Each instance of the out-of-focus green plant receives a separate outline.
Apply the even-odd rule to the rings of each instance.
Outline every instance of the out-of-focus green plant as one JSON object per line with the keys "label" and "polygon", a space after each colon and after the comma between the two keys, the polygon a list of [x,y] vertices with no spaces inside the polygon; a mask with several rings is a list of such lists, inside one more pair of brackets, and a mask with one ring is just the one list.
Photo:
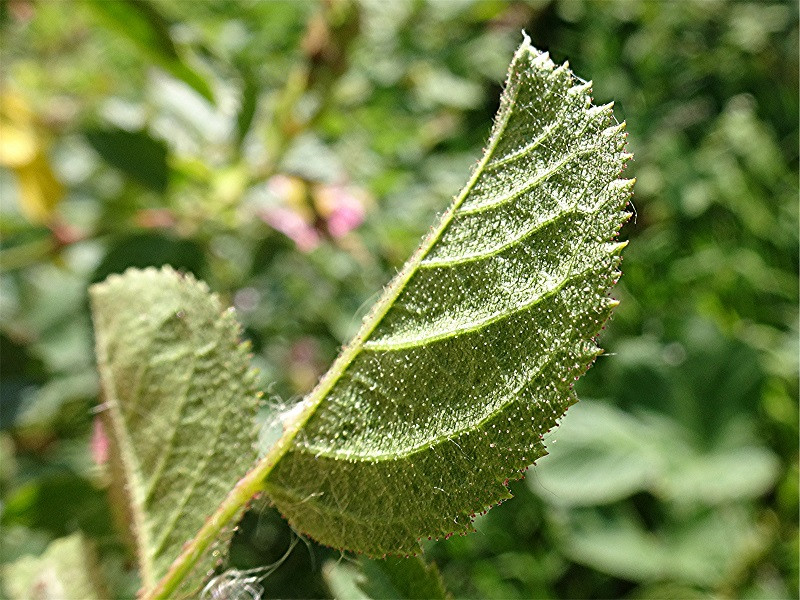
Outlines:
{"label": "out-of-focus green plant", "polygon": [[[757,479],[721,478],[714,492],[683,502],[668,491],[669,464],[641,484],[641,463],[604,494],[574,486],[560,498],[521,483],[511,486],[516,498],[477,520],[480,534],[427,546],[456,597],[673,597],[797,597],[797,328],[798,16],[793,2],[585,2],[578,0],[532,2],[152,3],[181,61],[206,81],[215,101],[210,103],[131,40],[85,3],[12,1],[0,2],[3,116],[12,96],[22,100],[42,155],[64,195],[45,220],[31,221],[20,208],[24,190],[12,164],[0,170],[0,369],[3,373],[0,424],[1,562],[42,553],[50,540],[80,531],[95,544],[115,596],[131,596],[138,586],[124,542],[115,533],[117,499],[106,496],[107,474],[90,459],[103,456],[102,437],[93,434],[97,393],[86,287],[126,268],[170,263],[205,280],[238,310],[272,405],[306,393],[360,321],[371,295],[392,276],[480,154],[508,58],[524,28],[538,46],[595,78],[596,102],[616,101],[615,113],[629,124],[638,217],[625,230],[636,241],[626,253],[618,313],[602,337],[608,352],[579,384],[578,395],[605,399],[609,409],[629,415],[633,436],[673,430],[674,437],[655,452],[685,455],[683,486],[741,448],[756,450],[746,461],[764,473]],[[271,509],[258,504],[246,514],[232,548],[232,563],[241,569],[278,560],[290,545],[291,533]],[[335,556],[314,545],[296,548],[264,583],[267,596],[326,596],[324,578],[303,576]],[[677,547],[708,557],[720,571],[712,578],[676,559],[654,570],[649,558]],[[558,434],[543,461],[594,461],[597,446],[559,449],[568,439]],[[593,543],[599,534],[620,540],[613,560]],[[624,553],[646,535],[646,552]],[[719,543],[706,551],[701,526]]]}

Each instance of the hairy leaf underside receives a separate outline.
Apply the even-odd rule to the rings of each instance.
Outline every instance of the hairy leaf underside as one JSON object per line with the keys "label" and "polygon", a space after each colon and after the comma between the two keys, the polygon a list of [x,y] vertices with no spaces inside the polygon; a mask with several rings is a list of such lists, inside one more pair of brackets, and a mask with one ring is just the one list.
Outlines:
{"label": "hairy leaf underside", "polygon": [[416,552],[418,539],[469,531],[474,514],[511,496],[505,484],[546,452],[540,439],[576,399],[571,385],[600,352],[594,340],[616,303],[607,294],[618,276],[620,244],[612,241],[628,214],[624,210],[631,194],[632,181],[617,179],[627,159],[624,126],[614,123],[611,106],[592,106],[589,83],[578,82],[566,64],[559,67],[525,41],[514,57],[489,143],[468,184],[367,316],[361,330],[305,402],[306,420],[288,451],[266,478],[265,490],[294,527],[329,545],[374,555]]}
{"label": "hairy leaf underside", "polygon": [[[249,366],[248,345],[239,343],[239,326],[230,310],[223,313],[218,300],[202,283],[167,268],[128,271],[92,288],[91,295],[104,399],[129,501],[144,590],[149,590],[164,575],[186,541],[191,539],[256,459],[254,421],[258,403],[254,375]],[[207,569],[210,563],[201,561],[199,568]]]}

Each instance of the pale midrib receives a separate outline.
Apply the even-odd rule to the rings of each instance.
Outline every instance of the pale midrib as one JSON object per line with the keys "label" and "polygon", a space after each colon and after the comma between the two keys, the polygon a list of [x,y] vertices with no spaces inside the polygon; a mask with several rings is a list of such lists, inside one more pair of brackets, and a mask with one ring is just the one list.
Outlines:
{"label": "pale midrib", "polygon": [[136,403],[131,403],[127,406],[123,407],[126,411],[122,415],[126,422],[126,426],[130,427],[129,421],[134,418],[139,419],[147,412],[143,410],[138,406],[139,402],[138,401],[141,396],[140,392],[144,376],[150,368],[149,362],[142,360],[141,367],[137,369],[135,384],[130,393],[129,396],[136,399]]}
{"label": "pale midrib", "polygon": [[[167,444],[162,447],[154,470],[148,481],[145,496],[145,501],[149,503],[156,485],[160,479],[165,467],[174,447],[174,443],[178,428],[174,425],[171,429],[170,437]],[[174,411],[174,422],[176,425],[180,422],[179,418],[185,405],[186,397],[185,392],[181,398]],[[185,388],[190,388],[195,366],[193,361],[191,375],[186,380]]]}
{"label": "pale midrib", "polygon": [[[196,488],[200,478],[199,476],[207,467],[212,458],[216,455],[215,451],[219,443],[221,430],[225,419],[234,403],[225,403],[223,410],[216,411],[217,415],[217,419],[215,423],[215,435],[213,436],[214,442],[212,448],[206,452],[203,458],[197,462],[197,466],[194,470],[189,484],[183,491],[181,500],[169,518],[164,520],[162,525],[164,529],[158,541],[157,548],[157,552],[161,552],[170,533],[174,531],[176,523],[183,513],[189,499]],[[185,406],[186,398],[182,400],[181,406]],[[193,361],[192,369],[194,372],[195,366]]]}
{"label": "pale midrib", "polygon": [[[147,484],[147,490],[144,498],[149,503],[156,485],[161,477],[174,447],[175,437],[178,431],[178,427],[172,427],[168,443],[162,448],[155,466]],[[184,391],[179,402],[174,411],[175,423],[180,423],[179,415],[182,413],[186,400],[186,395]],[[193,377],[195,370],[196,360],[191,360],[191,374],[185,380],[185,389],[189,389],[192,384]],[[201,285],[196,285],[197,291],[201,294],[206,294],[210,292]],[[193,352],[187,351],[181,352],[186,356],[194,356]],[[220,309],[216,305],[215,308]],[[212,343],[217,344],[213,340]]]}

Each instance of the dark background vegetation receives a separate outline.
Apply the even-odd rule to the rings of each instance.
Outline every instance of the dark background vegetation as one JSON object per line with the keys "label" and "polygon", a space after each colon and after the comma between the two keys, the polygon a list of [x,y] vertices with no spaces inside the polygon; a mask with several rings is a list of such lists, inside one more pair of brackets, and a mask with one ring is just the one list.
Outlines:
{"label": "dark background vegetation", "polygon": [[[272,408],[306,393],[334,357],[378,293],[466,179],[486,140],[508,63],[524,28],[535,45],[593,81],[596,102],[616,102],[616,116],[628,124],[636,215],[622,232],[630,241],[616,295],[622,302],[601,340],[608,352],[578,385],[582,399],[551,438],[552,453],[511,487],[517,497],[479,518],[475,535],[425,544],[455,597],[797,598],[798,592],[798,19],[796,2],[517,1],[135,2],[4,0],[0,5],[2,45],[0,308],[2,391],[0,446],[0,563],[41,552],[50,540],[80,530],[98,546],[110,587],[118,597],[134,593],[138,582],[112,518],[93,418],[98,396],[86,286],[127,267],[166,264],[192,272],[238,309]],[[266,597],[326,596],[325,566],[340,554],[311,544],[298,546],[265,584]],[[292,533],[271,507],[255,505],[234,542],[232,560],[238,567],[272,562],[287,550]]]}

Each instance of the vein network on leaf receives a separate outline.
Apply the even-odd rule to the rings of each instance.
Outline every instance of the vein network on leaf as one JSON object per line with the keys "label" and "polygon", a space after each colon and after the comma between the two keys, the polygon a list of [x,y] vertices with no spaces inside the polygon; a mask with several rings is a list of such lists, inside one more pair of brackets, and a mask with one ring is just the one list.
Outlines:
{"label": "vein network on leaf", "polygon": [[566,64],[559,67],[526,40],[515,55],[489,143],[468,183],[377,303],[357,335],[307,399],[302,431],[265,479],[265,490],[295,527],[326,544],[378,556],[413,551],[418,539],[470,531],[471,516],[508,497],[506,483],[545,452],[540,438],[576,399],[571,385],[600,352],[593,341],[616,303],[606,295],[617,278],[621,244],[611,242],[625,219],[632,182],[617,179],[626,161],[624,125],[613,121],[612,105],[592,106],[590,82],[577,82]]}
{"label": "vein network on leaf", "polygon": [[[594,341],[617,302],[607,295],[619,276],[621,244],[613,240],[625,220],[633,182],[618,178],[626,161],[624,124],[615,123],[611,105],[592,106],[590,83],[577,81],[567,65],[557,66],[526,39],[513,57],[490,139],[468,182],[374,305],[358,332],[310,394],[274,421],[277,439],[254,464],[252,420],[258,402],[246,349],[238,340],[239,329],[230,312],[220,315],[219,302],[201,285],[170,270],[131,272],[92,289],[101,376],[131,495],[146,598],[164,598],[196,588],[208,568],[209,549],[255,494],[263,491],[297,530],[327,545],[373,556],[417,554],[419,540],[471,532],[474,516],[510,497],[507,484],[546,452],[541,438],[577,399],[571,386],[601,352]],[[255,574],[231,572],[205,591],[207,595],[236,589],[252,596],[261,590]]]}

